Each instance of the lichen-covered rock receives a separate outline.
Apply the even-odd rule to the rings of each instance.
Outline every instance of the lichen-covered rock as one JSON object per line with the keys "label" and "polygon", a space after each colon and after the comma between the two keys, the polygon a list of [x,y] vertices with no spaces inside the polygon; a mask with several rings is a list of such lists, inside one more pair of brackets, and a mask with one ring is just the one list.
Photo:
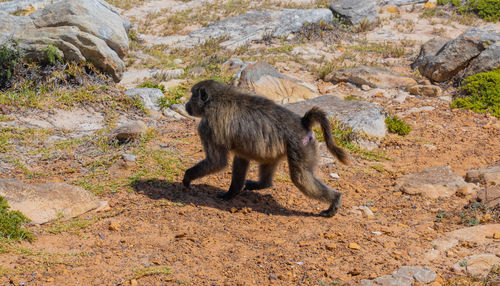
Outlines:
{"label": "lichen-covered rock", "polygon": [[325,81],[330,81],[335,83],[340,82],[349,82],[360,86],[363,85],[367,85],[373,88],[388,88],[407,87],[416,85],[417,83],[414,79],[396,74],[387,68],[360,66],[358,67],[346,68],[335,71],[325,76]]}
{"label": "lichen-covered rock", "polygon": [[378,12],[378,7],[377,3],[373,0],[340,0],[342,1],[331,2],[329,6],[333,13],[339,18],[351,25],[357,25],[364,21],[375,22],[377,18]]}
{"label": "lichen-covered rock", "polygon": [[281,104],[286,103],[291,103],[307,99],[316,97],[317,95],[315,87],[296,79],[283,74],[270,65],[264,62],[256,62],[258,63],[248,65],[241,71],[241,75],[239,79],[239,87],[246,88],[253,91],[257,94],[263,96]]}
{"label": "lichen-covered rock", "polygon": [[0,179],[0,195],[6,198],[10,207],[14,210],[20,211],[34,223],[45,223],[60,218],[61,214],[65,218],[71,218],[86,212],[100,207],[101,203],[96,196],[78,186],[74,186],[63,183],[26,184],[16,180]]}
{"label": "lichen-covered rock", "polygon": [[279,37],[286,36],[293,32],[299,31],[305,23],[317,23],[321,21],[328,22],[333,21],[333,13],[328,9],[281,9],[283,10],[254,12],[243,14],[216,22],[192,32],[184,39],[174,46],[189,48],[203,43],[210,39],[225,37],[225,40],[221,42],[221,46],[229,48],[236,48],[255,40],[261,40],[264,36]]}
{"label": "lichen-covered rock", "polygon": [[285,105],[285,107],[302,116],[310,109],[315,106],[321,107],[329,116],[335,118],[347,126],[351,127],[353,131],[362,134],[375,137],[383,137],[386,135],[385,116],[382,111],[381,107],[375,104],[363,101],[343,100],[331,95],[323,96],[303,101]]}
{"label": "lichen-covered rock", "polygon": [[[465,275],[471,275],[477,277],[484,277],[488,275],[494,265],[500,265],[500,257],[494,254],[480,254],[476,255],[469,256],[461,260],[454,265],[453,266],[453,270],[457,273],[461,273]],[[466,265],[463,265],[465,261]]]}
{"label": "lichen-covered rock", "polygon": [[426,42],[421,46],[419,54],[415,60],[411,65],[411,69],[415,69],[423,63],[425,57],[431,56],[435,56],[438,52],[450,39],[448,38],[440,37],[436,37]]}
{"label": "lichen-covered rock", "polygon": [[447,165],[443,167],[433,167],[427,168],[418,173],[403,176],[397,179],[395,189],[404,193],[412,195],[421,195],[432,199],[449,197],[458,192],[464,194],[470,194],[474,188],[473,184],[466,183],[462,177],[452,171]]}
{"label": "lichen-covered rock", "polygon": [[129,42],[124,21],[114,7],[102,0],[89,0],[85,1],[70,0],[66,1],[57,1],[31,13],[27,16],[14,16],[0,10],[0,45],[12,40],[19,43],[20,47],[25,50],[28,58],[35,59],[44,58],[45,49],[49,44],[57,47],[62,53],[65,60],[79,62],[88,61],[102,71],[111,75],[116,82],[120,80],[125,69],[122,59],[128,49]]}
{"label": "lichen-covered rock", "polygon": [[[419,63],[418,68],[421,74],[434,81],[441,82],[446,81],[451,79],[466,68],[470,61],[477,57],[481,58],[480,54],[489,47],[494,47],[480,60],[483,61],[498,53],[495,43],[500,41],[500,34],[496,33],[494,28],[471,28],[467,30],[460,36],[448,42],[434,55],[425,56]],[[476,71],[472,67],[468,70],[468,74],[475,74],[478,70],[485,71],[489,71],[489,63],[482,67],[478,67],[478,64],[474,64]]]}

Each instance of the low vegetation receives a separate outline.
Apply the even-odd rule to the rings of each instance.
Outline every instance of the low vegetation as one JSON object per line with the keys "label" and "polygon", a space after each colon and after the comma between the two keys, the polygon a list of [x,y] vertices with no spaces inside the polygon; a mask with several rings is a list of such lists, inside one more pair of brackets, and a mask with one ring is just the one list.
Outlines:
{"label": "low vegetation", "polygon": [[27,230],[23,228],[23,225],[30,221],[21,212],[9,210],[9,206],[7,202],[4,198],[0,196],[0,237],[15,240],[32,239],[31,233]]}
{"label": "low vegetation", "polygon": [[500,20],[500,0],[464,0],[466,1],[458,0],[438,0],[437,3],[441,5],[451,4],[453,6],[458,7],[458,12],[462,14],[473,13],[477,14],[481,18],[488,21],[496,22]]}
{"label": "low vegetation", "polygon": [[466,96],[457,98],[451,103],[451,108],[463,108],[470,109],[476,112],[483,113],[488,112],[500,119],[500,69],[492,71],[478,74],[467,77],[462,83],[460,89],[464,94]]}
{"label": "low vegetation", "polygon": [[10,87],[10,82],[16,68],[20,64],[21,58],[21,53],[15,44],[9,45],[5,44],[0,46],[0,90]]}
{"label": "low vegetation", "polygon": [[394,133],[402,136],[407,135],[411,131],[411,127],[407,124],[401,119],[396,116],[388,116],[385,120],[386,125],[387,129],[390,133]]}

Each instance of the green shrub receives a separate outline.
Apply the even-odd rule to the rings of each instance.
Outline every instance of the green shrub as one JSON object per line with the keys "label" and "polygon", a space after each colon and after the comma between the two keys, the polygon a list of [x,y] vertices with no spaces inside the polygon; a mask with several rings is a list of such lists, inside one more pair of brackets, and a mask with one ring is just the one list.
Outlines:
{"label": "green shrub", "polygon": [[498,118],[500,118],[500,69],[492,71],[478,74],[467,77],[462,83],[459,89],[467,95],[466,97],[455,99],[451,104],[451,108],[463,108],[470,109],[476,112],[483,113],[489,112]]}
{"label": "green shrub", "polygon": [[440,5],[445,5],[449,3],[453,4],[452,5],[457,7],[461,5],[461,0],[437,0],[437,4]]}
{"label": "green shrub", "polygon": [[0,237],[17,240],[24,239],[31,239],[32,237],[30,232],[22,228],[23,224],[30,221],[23,214],[17,211],[8,211],[9,207],[7,202],[4,198],[0,196]]}
{"label": "green shrub", "polygon": [[411,131],[411,127],[404,122],[404,121],[400,119],[396,116],[388,116],[385,120],[386,125],[387,129],[390,133],[394,133],[402,136],[407,135]]}
{"label": "green shrub", "polygon": [[164,95],[166,93],[166,89],[164,85],[156,83],[149,82],[145,82],[138,86],[140,88],[156,88],[161,90]]}
{"label": "green shrub", "polygon": [[58,62],[63,62],[62,53],[56,46],[52,45],[48,45],[47,47],[42,50],[43,51],[45,52],[46,58],[49,64],[54,65]]}
{"label": "green shrub", "polygon": [[167,108],[174,104],[181,103],[181,98],[185,96],[187,92],[187,88],[183,86],[176,86],[178,87],[168,89],[165,96],[161,98],[159,98],[159,102],[158,103],[161,108]]}
{"label": "green shrub", "polygon": [[460,7],[458,11],[461,13],[474,12],[480,17],[488,21],[496,22],[500,20],[500,0],[469,0],[464,6]]}
{"label": "green shrub", "polygon": [[15,43],[11,45],[5,44],[0,46],[0,89],[8,88],[8,84],[14,73],[15,68],[20,64],[21,60],[21,53],[16,44]]}

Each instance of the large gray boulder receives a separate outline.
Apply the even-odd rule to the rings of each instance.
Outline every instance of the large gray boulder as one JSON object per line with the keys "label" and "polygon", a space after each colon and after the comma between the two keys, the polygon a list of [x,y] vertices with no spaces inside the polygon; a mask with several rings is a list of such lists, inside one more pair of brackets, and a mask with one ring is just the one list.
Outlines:
{"label": "large gray boulder", "polygon": [[6,198],[10,207],[14,210],[20,211],[34,223],[43,223],[60,218],[71,218],[100,207],[104,204],[98,200],[98,198],[89,192],[79,187],[61,183],[26,184],[16,180],[0,179],[0,196]]}
{"label": "large gray boulder", "polygon": [[325,81],[330,81],[334,83],[343,82],[349,82],[360,86],[363,85],[367,85],[373,88],[389,88],[408,87],[418,84],[414,79],[397,74],[387,68],[362,66],[357,66],[359,67],[346,68],[335,71],[325,76]]}
{"label": "large gray boulder", "polygon": [[[488,64],[488,59],[492,58],[499,53],[497,44],[500,40],[500,34],[496,33],[494,28],[487,27],[485,28],[471,28],[467,30],[460,36],[448,42],[434,55],[425,56],[418,64],[418,69],[421,74],[434,81],[441,82],[450,80],[466,68],[469,75],[479,72],[488,71],[497,67],[499,62],[498,58],[494,58],[492,62]],[[481,57],[482,51],[488,50],[487,54]],[[471,62],[471,67],[467,68],[469,62]],[[479,66],[481,62],[483,66]]]}
{"label": "large gray boulder", "polygon": [[202,44],[210,39],[225,37],[227,38],[220,45],[229,48],[236,48],[254,40],[261,40],[264,36],[277,37],[286,36],[301,29],[305,23],[329,22],[333,20],[333,13],[328,9],[281,9],[283,10],[271,11],[252,12],[240,15],[210,24],[206,27],[191,32],[188,37],[176,45],[179,47],[192,47]]}
{"label": "large gray boulder", "polygon": [[280,104],[287,103],[291,103],[311,98],[317,97],[315,87],[296,79],[281,73],[270,65],[264,62],[258,62],[253,64],[250,64],[243,69],[239,81],[239,87],[245,88],[254,91],[255,93],[268,98]]}
{"label": "large gray boulder", "polygon": [[115,8],[103,0],[89,0],[85,1],[70,0],[66,1],[58,1],[43,8],[35,11],[27,16],[14,16],[0,10],[0,45],[12,40],[19,42],[19,46],[27,52],[27,56],[35,59],[43,56],[45,48],[49,45],[54,45],[59,49],[66,60],[79,62],[88,61],[101,70],[111,75],[115,81],[119,81],[125,69],[122,59],[128,49],[129,42],[123,20]]}
{"label": "large gray boulder", "polygon": [[375,22],[377,18],[378,12],[378,6],[375,0],[340,0],[342,1],[332,2],[329,6],[336,17],[351,25],[356,25],[360,24],[363,20],[371,22]]}
{"label": "large gray boulder", "polygon": [[326,95],[303,101],[285,105],[285,107],[302,116],[310,109],[315,106],[321,107],[329,116],[338,120],[342,123],[352,128],[354,132],[375,137],[384,137],[386,134],[385,117],[380,106],[372,103],[361,101],[343,100],[331,95]]}
{"label": "large gray boulder", "polygon": [[125,55],[129,47],[128,37],[121,16],[110,10],[110,5],[103,1],[93,0],[79,1],[81,0],[69,0],[55,3],[47,6],[42,9],[35,11],[29,15],[33,20],[35,26],[40,28],[45,27],[56,27],[73,26],[84,32],[94,35],[102,40],[121,57]]}

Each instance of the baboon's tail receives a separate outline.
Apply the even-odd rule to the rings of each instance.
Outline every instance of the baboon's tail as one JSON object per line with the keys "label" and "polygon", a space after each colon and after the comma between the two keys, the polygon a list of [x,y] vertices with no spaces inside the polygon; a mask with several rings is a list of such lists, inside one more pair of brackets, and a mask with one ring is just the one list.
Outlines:
{"label": "baboon's tail", "polygon": [[347,164],[349,160],[347,155],[344,150],[336,145],[332,136],[331,127],[328,119],[324,111],[317,107],[313,107],[302,117],[301,121],[303,125],[306,129],[311,129],[314,123],[319,123],[323,132],[324,137],[328,150],[339,159],[342,163]]}

